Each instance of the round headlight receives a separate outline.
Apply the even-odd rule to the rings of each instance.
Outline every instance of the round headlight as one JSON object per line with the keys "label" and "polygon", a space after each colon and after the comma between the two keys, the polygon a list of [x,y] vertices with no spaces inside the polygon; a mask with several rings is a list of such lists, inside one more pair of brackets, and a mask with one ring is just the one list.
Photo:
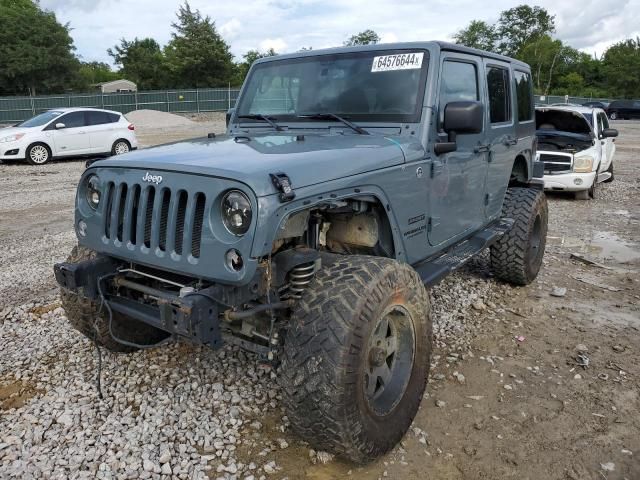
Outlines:
{"label": "round headlight", "polygon": [[232,190],[223,196],[221,207],[222,220],[227,230],[234,235],[241,236],[247,232],[251,224],[252,216],[251,204],[247,196],[243,193],[237,190]]}
{"label": "round headlight", "polygon": [[86,198],[87,202],[92,209],[96,210],[99,204],[101,196],[99,186],[99,179],[96,175],[92,175],[87,179]]}

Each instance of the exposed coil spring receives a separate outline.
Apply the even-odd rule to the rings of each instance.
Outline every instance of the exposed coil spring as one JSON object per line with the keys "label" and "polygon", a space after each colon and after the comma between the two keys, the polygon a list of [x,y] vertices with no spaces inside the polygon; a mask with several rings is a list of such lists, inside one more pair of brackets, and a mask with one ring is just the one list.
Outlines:
{"label": "exposed coil spring", "polygon": [[300,299],[304,291],[311,282],[314,276],[316,267],[315,262],[310,262],[308,263],[300,264],[292,269],[289,273],[289,279],[288,298]]}

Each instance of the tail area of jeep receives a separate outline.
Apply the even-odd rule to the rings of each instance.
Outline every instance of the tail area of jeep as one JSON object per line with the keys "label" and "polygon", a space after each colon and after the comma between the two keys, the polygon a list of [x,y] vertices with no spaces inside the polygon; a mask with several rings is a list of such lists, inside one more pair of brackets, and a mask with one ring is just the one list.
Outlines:
{"label": "tail area of jeep", "polygon": [[74,223],[78,241],[67,262],[54,265],[69,323],[98,345],[117,352],[130,352],[181,339],[218,349],[225,343],[245,348],[276,367],[287,414],[295,431],[314,448],[331,451],[360,464],[371,461],[393,448],[409,428],[422,400],[430,367],[432,323],[428,288],[488,247],[494,277],[521,286],[534,280],[541,266],[547,231],[547,205],[542,186],[543,169],[534,161],[536,154],[534,109],[529,66],[516,60],[439,41],[357,47],[296,53],[259,60],[252,67],[234,109],[229,111],[226,135],[158,146],[93,163],[83,174],[77,192]]}

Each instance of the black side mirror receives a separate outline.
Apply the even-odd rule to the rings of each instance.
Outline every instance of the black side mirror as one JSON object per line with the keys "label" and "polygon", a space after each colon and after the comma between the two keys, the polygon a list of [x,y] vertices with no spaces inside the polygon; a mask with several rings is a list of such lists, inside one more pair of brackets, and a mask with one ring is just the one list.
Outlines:
{"label": "black side mirror", "polygon": [[444,114],[444,130],[448,135],[448,141],[434,144],[434,152],[439,155],[457,150],[456,139],[457,134],[473,134],[482,133],[484,112],[482,103],[478,101],[460,101],[448,103],[445,107]]}
{"label": "black side mirror", "polygon": [[226,115],[226,127],[228,127],[232,117],[235,110],[235,108],[231,108],[227,110]]}
{"label": "black side mirror", "polygon": [[617,129],[609,128],[603,129],[602,136],[604,138],[613,138],[618,137],[619,133]]}

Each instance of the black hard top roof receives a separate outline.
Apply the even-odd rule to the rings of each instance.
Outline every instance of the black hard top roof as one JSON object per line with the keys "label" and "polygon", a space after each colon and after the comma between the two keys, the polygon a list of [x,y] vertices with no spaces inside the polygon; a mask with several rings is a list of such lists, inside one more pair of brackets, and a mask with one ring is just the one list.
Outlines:
{"label": "black hard top roof", "polygon": [[267,57],[257,60],[256,63],[269,62],[267,61],[302,57],[345,53],[361,51],[382,50],[395,50],[416,48],[431,48],[435,47],[442,51],[450,51],[479,56],[506,62],[523,69],[529,70],[531,68],[525,63],[516,59],[495,53],[446,42],[440,41],[426,41],[422,42],[414,42],[392,43],[376,44],[361,46],[338,47],[325,49],[313,50],[308,50],[284,54],[273,57]]}

